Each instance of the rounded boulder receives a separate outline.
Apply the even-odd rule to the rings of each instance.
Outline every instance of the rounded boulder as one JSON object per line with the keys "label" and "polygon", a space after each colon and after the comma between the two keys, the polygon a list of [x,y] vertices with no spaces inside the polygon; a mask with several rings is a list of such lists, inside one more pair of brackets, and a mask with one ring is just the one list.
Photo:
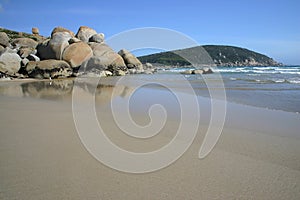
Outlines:
{"label": "rounded boulder", "polygon": [[73,34],[75,33],[63,27],[56,27],[52,30],[51,34],[51,38],[55,33],[62,32],[66,32],[69,33],[72,37],[76,36]]}
{"label": "rounded boulder", "polygon": [[98,33],[100,34],[96,34],[92,35],[89,39],[89,43],[90,42],[102,43],[104,40],[104,34],[102,33]]}
{"label": "rounded boulder", "polygon": [[51,48],[55,53],[55,57],[57,60],[61,60],[62,58],[62,54],[65,48],[70,45],[69,44],[68,41],[72,38],[71,34],[67,32],[57,32],[53,34],[49,42],[49,44]]}
{"label": "rounded boulder", "polygon": [[62,56],[63,60],[67,61],[71,66],[73,68],[79,67],[83,62],[88,60],[89,59],[93,56],[93,52],[89,45],[86,45],[88,44],[81,42],[77,42],[79,43],[74,43],[68,46],[64,51]]}
{"label": "rounded boulder", "polygon": [[85,26],[81,26],[78,31],[76,35],[76,37],[82,41],[87,43],[89,41],[90,37],[91,37],[96,34],[98,33],[93,29],[89,27]]}
{"label": "rounded boulder", "polygon": [[22,60],[18,54],[17,53],[13,53],[5,52],[0,55],[0,72],[5,73],[3,74],[14,75],[19,71],[21,66],[21,60]]}
{"label": "rounded boulder", "polygon": [[12,45],[18,48],[27,48],[25,47],[35,49],[37,46],[38,44],[39,43],[34,40],[30,38],[16,38],[18,39],[14,39],[12,42]]}
{"label": "rounded boulder", "polygon": [[123,49],[118,52],[118,53],[124,60],[124,61],[128,68],[130,68],[143,69],[143,65],[142,64],[132,53],[125,49]]}
{"label": "rounded boulder", "polygon": [[73,72],[71,67],[70,66],[66,61],[49,59],[51,60],[36,61],[32,61],[28,62],[25,69],[27,72],[29,77],[36,78],[44,79],[53,78],[65,78],[71,76]]}

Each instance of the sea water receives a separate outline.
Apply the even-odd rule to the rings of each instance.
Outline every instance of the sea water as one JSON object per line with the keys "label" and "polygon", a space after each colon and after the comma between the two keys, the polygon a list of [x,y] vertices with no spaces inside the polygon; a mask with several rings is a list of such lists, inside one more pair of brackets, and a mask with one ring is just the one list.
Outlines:
{"label": "sea water", "polygon": [[[211,98],[208,88],[207,82],[214,83],[213,86],[209,86],[211,90],[220,90],[224,86],[227,101],[275,110],[280,110],[289,112],[300,113],[300,66],[258,67],[253,67],[248,66],[244,67],[217,67],[213,68],[214,74],[196,75],[183,75],[189,80],[197,95]],[[178,69],[165,70],[161,71],[155,76],[140,77],[146,79],[172,81],[175,87],[180,87],[181,83],[176,80],[176,76],[172,76],[172,74],[176,74],[191,68],[176,68]]]}

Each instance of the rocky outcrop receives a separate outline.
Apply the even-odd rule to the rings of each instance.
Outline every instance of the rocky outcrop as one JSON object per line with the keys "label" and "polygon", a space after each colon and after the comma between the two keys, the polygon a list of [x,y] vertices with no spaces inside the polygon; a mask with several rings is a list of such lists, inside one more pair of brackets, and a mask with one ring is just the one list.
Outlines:
{"label": "rocky outcrop", "polygon": [[45,78],[47,79],[52,78],[64,78],[68,77],[72,75],[72,69],[69,64],[65,61],[59,60],[44,60],[42,61],[32,61],[28,62],[25,69],[28,74],[29,77],[42,79]]}
{"label": "rocky outcrop", "polygon": [[57,78],[82,75],[94,76],[97,77],[114,75],[121,76],[128,74],[128,67],[131,73],[140,73],[144,72],[142,63],[132,54],[126,50],[121,50],[118,54],[104,42],[104,33],[98,33],[93,29],[82,25],[78,30],[76,35],[71,31],[63,27],[56,27],[52,30],[50,38],[45,38],[39,35],[39,31],[37,27],[32,28],[32,35],[24,33],[20,33],[4,29],[0,29],[6,32],[0,32],[0,73],[15,77],[48,78]]}

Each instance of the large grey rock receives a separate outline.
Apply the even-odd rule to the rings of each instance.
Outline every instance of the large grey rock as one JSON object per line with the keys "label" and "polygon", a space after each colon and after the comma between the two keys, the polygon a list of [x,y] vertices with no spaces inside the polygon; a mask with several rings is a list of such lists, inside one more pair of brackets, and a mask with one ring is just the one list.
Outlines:
{"label": "large grey rock", "polygon": [[99,56],[99,57],[104,55],[108,53],[109,52],[114,52],[113,49],[106,44],[104,43],[98,44],[100,43],[90,42],[89,44],[93,51],[94,56]]}
{"label": "large grey rock", "polygon": [[104,40],[104,34],[102,33],[98,33],[100,34],[96,34],[92,35],[89,39],[89,43],[90,42],[102,43]]}
{"label": "large grey rock", "polygon": [[39,43],[34,40],[30,38],[16,38],[18,39],[15,39],[11,42],[13,43],[11,44],[17,48],[21,48],[23,47],[35,49],[37,46],[38,44]]}
{"label": "large grey rock", "polygon": [[90,70],[91,69],[95,68],[101,70],[108,70],[113,72],[117,70],[120,70],[127,71],[127,68],[121,56],[115,52],[107,45],[103,43],[89,43],[91,48],[92,48],[94,56],[87,62],[86,69]]}
{"label": "large grey rock", "polygon": [[71,31],[65,28],[61,27],[57,27],[55,28],[54,28],[51,34],[51,39],[46,40],[41,43],[38,44],[37,49],[37,55],[41,60],[52,59],[58,59],[58,60],[62,59],[62,54],[64,50],[69,44],[69,40],[74,37],[74,33]]}
{"label": "large grey rock", "polygon": [[22,60],[18,54],[17,53],[13,53],[5,52],[0,55],[0,72],[10,75],[14,75],[20,70],[21,64],[21,60]]}
{"label": "large grey rock", "polygon": [[29,77],[42,79],[44,78],[48,79],[49,78],[64,78],[68,77],[72,75],[72,69],[69,64],[65,61],[59,60],[44,60],[42,61],[32,61],[28,62],[25,69],[27,72]]}
{"label": "large grey rock", "polygon": [[44,41],[37,46],[37,56],[42,60],[50,59],[54,59],[61,60],[62,58],[62,54],[64,50],[69,44],[68,42],[72,37],[69,32],[55,32],[52,36],[52,38]]}
{"label": "large grey rock", "polygon": [[69,45],[68,41],[73,37],[67,32],[57,32],[53,34],[49,42],[49,45],[51,48],[55,53],[55,57],[57,60],[61,60],[62,58],[62,54],[64,50]]}
{"label": "large grey rock", "polygon": [[94,56],[92,56],[88,61],[86,64],[85,69],[89,71],[93,69],[102,70],[107,70],[108,66],[110,63],[110,61],[104,57]]}
{"label": "large grey rock", "polygon": [[50,41],[50,39],[48,39],[44,41],[43,42],[38,44],[37,49],[37,55],[41,60],[52,59],[56,59],[56,54],[52,48],[51,47],[49,43]]}
{"label": "large grey rock", "polygon": [[139,70],[143,69],[143,66],[141,62],[131,53],[127,50],[125,49],[123,49],[119,51],[118,54],[121,55],[124,60],[124,61],[128,68],[135,68]]}
{"label": "large grey rock", "polygon": [[4,46],[5,47],[11,47],[10,42],[9,44],[9,39],[8,35],[4,32],[0,32],[0,45]]}
{"label": "large grey rock", "polygon": [[76,35],[76,37],[84,42],[88,42],[90,38],[91,37],[96,34],[98,33],[93,29],[89,27],[85,26],[81,26],[78,31]]}
{"label": "large grey rock", "polygon": [[93,52],[89,45],[85,44],[87,43],[80,42],[78,43],[74,43],[70,45],[67,47],[66,48],[63,53],[63,60],[67,61],[73,68],[79,67],[81,64],[89,59],[93,56]]}

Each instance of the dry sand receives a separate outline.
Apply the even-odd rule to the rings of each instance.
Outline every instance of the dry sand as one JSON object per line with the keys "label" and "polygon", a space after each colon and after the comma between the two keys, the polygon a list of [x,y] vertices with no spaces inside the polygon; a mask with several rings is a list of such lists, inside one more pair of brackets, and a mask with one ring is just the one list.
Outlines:
{"label": "dry sand", "polygon": [[[203,133],[206,129],[205,123],[201,124],[198,135],[189,150],[178,160],[170,166],[156,172],[143,174],[130,174],[117,171],[105,166],[91,156],[82,144],[76,131],[73,119],[71,101],[70,97],[65,97],[58,100],[53,100],[42,91],[43,96],[31,95],[24,97],[24,87],[18,90],[18,83],[12,91],[20,91],[19,95],[4,88],[1,82],[0,107],[0,199],[94,199],[220,199],[300,199],[300,114],[274,111],[229,103],[225,126],[219,141],[211,153],[204,159],[198,159],[198,152],[204,137]],[[116,129],[103,110],[101,121],[108,127],[112,127],[110,137],[116,144],[132,149],[155,148],[170,139],[168,133],[149,145],[132,142]],[[178,122],[172,121],[170,126],[163,131],[170,133]]]}

